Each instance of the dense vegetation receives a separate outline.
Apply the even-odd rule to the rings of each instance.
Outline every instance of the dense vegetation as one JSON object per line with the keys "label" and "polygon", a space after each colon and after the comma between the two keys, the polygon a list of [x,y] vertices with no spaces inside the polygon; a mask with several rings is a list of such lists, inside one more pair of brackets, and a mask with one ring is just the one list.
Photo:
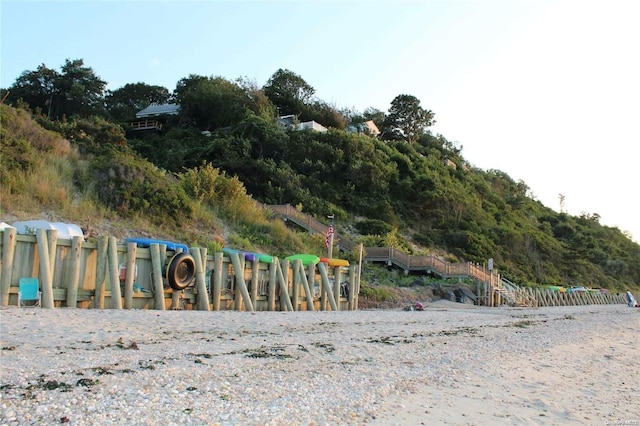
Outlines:
{"label": "dense vegetation", "polygon": [[[192,75],[180,80],[172,94],[166,88],[137,83],[104,93],[105,84],[81,60],[67,61],[59,73],[44,66],[21,75],[2,95],[14,108],[2,105],[2,215],[15,209],[28,191],[42,207],[72,216],[78,208],[95,216],[128,219],[153,218],[154,225],[171,234],[216,245],[194,229],[199,224],[223,236],[232,244],[279,254],[300,250],[322,251],[322,239],[287,231],[281,223],[272,221],[250,198],[269,204],[289,203],[323,220],[328,213],[335,213],[338,230],[369,246],[395,246],[413,254],[438,253],[453,261],[485,262],[489,257],[508,279],[523,284],[575,284],[616,289],[637,288],[640,281],[640,247],[618,229],[601,225],[597,213],[585,213],[577,217],[556,212],[533,199],[525,182],[516,182],[499,170],[484,171],[471,166],[452,142],[427,130],[436,116],[411,95],[402,94],[395,98],[387,113],[371,108],[363,112],[340,110],[314,97],[315,89],[292,71],[278,70],[262,88],[249,81]],[[179,115],[164,118],[162,129],[140,132],[130,127],[136,112],[154,102],[179,103]],[[314,120],[330,128],[328,132],[299,131],[278,124],[278,115],[293,114],[301,121]],[[382,133],[375,138],[362,123],[372,119]],[[31,189],[33,184],[42,186],[40,191]]]}

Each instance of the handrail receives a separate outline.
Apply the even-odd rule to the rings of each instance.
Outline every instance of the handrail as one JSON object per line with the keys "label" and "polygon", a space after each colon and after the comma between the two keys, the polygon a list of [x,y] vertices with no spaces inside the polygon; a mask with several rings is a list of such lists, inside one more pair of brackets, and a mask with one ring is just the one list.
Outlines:
{"label": "handrail", "polygon": [[[368,261],[386,261],[394,264],[406,270],[418,270],[433,271],[444,277],[457,276],[468,276],[483,282],[499,283],[500,279],[493,279],[497,271],[490,271],[481,266],[469,262],[461,263],[450,263],[433,255],[423,256],[415,256],[407,254],[396,248],[390,247],[364,247],[365,254],[363,260]],[[326,233],[327,225],[306,214],[301,212],[289,204],[283,205],[262,205],[279,215],[296,223],[305,228],[318,233]],[[334,231],[334,239],[339,247],[349,251],[353,250],[358,244]]]}

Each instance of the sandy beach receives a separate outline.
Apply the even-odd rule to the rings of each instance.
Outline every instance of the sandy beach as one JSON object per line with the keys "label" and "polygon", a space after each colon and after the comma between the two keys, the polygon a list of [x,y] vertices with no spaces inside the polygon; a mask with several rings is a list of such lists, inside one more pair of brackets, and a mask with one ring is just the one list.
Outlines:
{"label": "sandy beach", "polygon": [[51,309],[0,308],[0,380],[1,396],[0,425],[58,424],[83,425],[216,425],[500,425],[526,424],[541,425],[640,425],[640,310],[620,305],[602,305],[538,308],[486,308],[441,301],[430,304],[422,311],[369,310],[345,312],[235,312]]}

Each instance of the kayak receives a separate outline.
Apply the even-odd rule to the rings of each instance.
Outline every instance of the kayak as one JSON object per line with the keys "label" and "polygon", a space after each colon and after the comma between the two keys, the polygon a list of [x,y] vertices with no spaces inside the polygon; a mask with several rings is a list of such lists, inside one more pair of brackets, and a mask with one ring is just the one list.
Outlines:
{"label": "kayak", "polygon": [[266,254],[259,253],[257,255],[259,262],[270,264],[273,263],[273,256]]}
{"label": "kayak", "polygon": [[182,251],[186,253],[189,252],[188,246],[184,244],[167,241],[161,240],[157,240],[145,238],[126,238],[124,243],[136,243],[137,247],[148,248],[153,243],[158,244],[162,244],[166,245],[167,250],[173,251],[177,251],[178,249],[182,249]]}
{"label": "kayak", "polygon": [[320,260],[321,259],[317,256],[312,254],[297,254],[286,257],[285,259],[291,262],[295,260],[301,260],[303,265],[315,264],[319,262]]}
{"label": "kayak", "polygon": [[333,267],[340,266],[350,266],[350,264],[348,260],[344,259],[330,258],[322,257],[321,259],[320,257],[320,262],[325,263],[329,266]]}
{"label": "kayak", "polygon": [[257,260],[264,263],[272,263],[274,257],[266,254],[262,254],[250,252],[245,252],[235,249],[226,247],[222,249],[223,253],[228,254],[238,254],[244,256],[245,260],[249,262],[253,262]]}

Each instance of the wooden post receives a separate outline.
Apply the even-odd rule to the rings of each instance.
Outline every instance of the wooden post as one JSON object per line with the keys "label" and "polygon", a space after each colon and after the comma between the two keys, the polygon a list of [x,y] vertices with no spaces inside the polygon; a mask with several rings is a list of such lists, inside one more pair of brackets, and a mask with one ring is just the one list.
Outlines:
{"label": "wooden post", "polygon": [[124,287],[124,309],[133,309],[133,296],[134,290],[133,288],[136,277],[136,266],[137,244],[134,242],[128,242],[127,245],[127,254],[126,271]]}
{"label": "wooden post", "polygon": [[361,242],[360,246],[359,261],[358,265],[356,281],[354,295],[354,310],[357,310],[359,305],[359,293],[361,282],[361,276],[363,256],[363,245]]}
{"label": "wooden post", "polygon": [[162,275],[163,260],[160,256],[160,245],[156,243],[150,243],[150,250],[152,266],[152,280],[153,278],[152,286],[154,293],[154,308],[157,310],[165,310],[164,289]]}
{"label": "wooden post", "polygon": [[360,273],[359,271],[355,281],[354,290],[354,310],[359,310],[359,294],[361,286],[360,277]]}
{"label": "wooden post", "polygon": [[36,232],[40,262],[41,288],[42,287],[41,307],[50,309],[54,307],[54,303],[52,283],[52,274],[50,266],[50,260],[48,242],[46,230],[42,229],[37,229]]}
{"label": "wooden post", "polygon": [[46,231],[48,243],[49,254],[49,262],[51,273],[51,277],[52,287],[53,289],[53,283],[55,275],[56,258],[57,246],[57,241],[58,229],[50,229]]}
{"label": "wooden post", "polygon": [[230,253],[229,255],[236,274],[236,289],[239,288],[244,302],[245,309],[248,311],[254,312],[254,310],[248,290],[245,282],[243,265],[241,264],[240,255],[237,253]]}
{"label": "wooden post", "polygon": [[[182,308],[181,302],[183,294],[183,290],[178,290],[171,288],[171,301],[170,310],[181,310]],[[166,244],[160,244],[160,253],[161,263],[164,265],[166,262]],[[175,252],[175,254],[182,253],[182,248],[178,248]],[[163,270],[163,274],[166,274],[166,270],[167,269]],[[194,260],[194,267],[195,265],[195,258]]]}
{"label": "wooden post", "polygon": [[304,271],[300,271],[301,267],[303,270],[304,268],[301,263],[301,260],[293,260],[292,267],[293,271],[292,276],[292,295],[291,295],[294,312],[300,310],[299,304],[301,275],[304,275]]}
{"label": "wooden post", "polygon": [[354,293],[356,286],[356,281],[357,273],[354,273],[354,269],[352,266],[349,270],[348,280],[349,284],[348,291],[348,310],[356,310],[356,306],[354,302],[355,298]]}
{"label": "wooden post", "polygon": [[252,263],[252,271],[250,288],[250,292],[252,304],[255,310],[257,303],[258,292],[259,280],[259,269],[260,263],[256,255],[256,259]]}
{"label": "wooden post", "polygon": [[338,310],[335,298],[334,299],[333,291],[330,285],[328,285],[329,281],[327,272],[325,264],[321,262],[317,265],[323,282],[324,291],[326,292],[328,300],[332,310],[336,311]]}
{"label": "wooden post", "polygon": [[235,284],[234,303],[234,309],[238,311],[242,310],[243,300],[244,296],[242,292],[238,292],[238,282],[241,278],[245,284],[246,289],[246,282],[244,281],[245,267],[245,258],[244,254],[238,254],[239,265],[236,269],[236,265],[232,262],[234,269]]}
{"label": "wooden post", "polygon": [[[313,301],[313,285],[315,280],[316,272],[316,265],[312,263],[311,262],[306,269],[306,279],[311,293],[312,299],[312,303]],[[305,274],[304,267],[302,265],[301,270],[301,274]]]}
{"label": "wooden post", "polygon": [[268,294],[267,311],[275,311],[276,290],[277,282],[277,270],[279,265],[279,261],[277,257],[274,257],[271,264],[269,268],[269,277]]}
{"label": "wooden post", "polygon": [[337,309],[340,310],[341,284],[341,274],[340,267],[338,266],[333,268],[334,278],[333,292],[336,302]]}
{"label": "wooden post", "polygon": [[4,229],[3,234],[3,247],[2,264],[0,282],[1,295],[0,300],[2,306],[9,306],[9,294],[12,277],[12,269],[14,261],[16,242],[16,228],[9,227]]}
{"label": "wooden post", "polygon": [[220,298],[222,285],[223,259],[223,252],[215,252],[214,255],[213,282],[212,289],[212,293],[213,311],[220,311]]}
{"label": "wooden post", "polygon": [[305,274],[305,269],[300,260],[298,260],[293,263],[299,270],[299,274],[302,286],[304,290],[307,303],[307,310],[314,311],[313,299],[313,295],[306,275]]}
{"label": "wooden post", "polygon": [[281,291],[279,301],[280,299],[280,310],[284,310],[293,311],[294,309],[289,296],[287,281],[284,276],[283,269],[287,271],[288,276],[288,260],[285,259],[280,262],[278,262],[276,268],[277,280],[280,286]]}
{"label": "wooden post", "polygon": [[183,290],[181,290],[171,289],[171,304],[169,309],[172,310],[180,310],[182,309],[181,305],[181,301],[183,293]]}
{"label": "wooden post", "polygon": [[67,287],[67,291],[66,306],[75,308],[77,305],[78,290],[80,274],[80,266],[81,252],[83,237],[79,236],[74,236],[72,240],[71,274],[70,280]]}
{"label": "wooden post", "polygon": [[99,235],[97,245],[97,259],[96,261],[97,265],[95,289],[94,303],[94,307],[98,309],[104,309],[105,287],[105,282],[107,259],[108,237]]}
{"label": "wooden post", "polygon": [[109,237],[108,252],[108,278],[111,289],[111,307],[114,309],[122,309],[122,298],[119,279],[119,266],[117,250],[117,240],[115,236]]}
{"label": "wooden post", "polygon": [[207,248],[203,247],[201,248],[196,247],[192,248],[196,271],[197,306],[198,310],[210,311],[205,279],[205,271],[204,271],[206,263]]}

